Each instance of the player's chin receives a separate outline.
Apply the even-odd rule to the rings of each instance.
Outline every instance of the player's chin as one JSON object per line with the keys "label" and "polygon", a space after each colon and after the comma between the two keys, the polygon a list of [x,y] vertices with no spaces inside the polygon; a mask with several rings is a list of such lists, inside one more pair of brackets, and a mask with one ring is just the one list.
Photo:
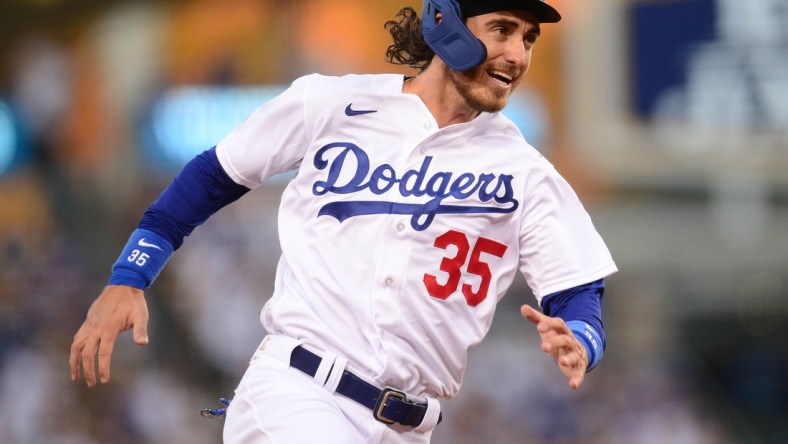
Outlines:
{"label": "player's chin", "polygon": [[488,105],[488,112],[495,112],[500,111],[506,107],[512,94],[519,83],[515,82],[505,87],[499,84],[495,84],[485,90],[485,98]]}
{"label": "player's chin", "polygon": [[481,112],[486,112],[490,113],[499,112],[505,108],[508,103],[508,94],[504,95],[498,94],[490,94],[485,97],[479,99],[476,103],[471,105],[477,110]]}

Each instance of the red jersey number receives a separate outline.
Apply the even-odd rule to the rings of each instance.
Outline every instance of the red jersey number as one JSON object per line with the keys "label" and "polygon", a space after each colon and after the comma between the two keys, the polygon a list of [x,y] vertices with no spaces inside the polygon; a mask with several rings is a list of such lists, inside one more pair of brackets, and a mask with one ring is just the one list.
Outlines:
{"label": "red jersey number", "polygon": [[[478,290],[474,291],[470,283],[462,283],[462,292],[469,306],[475,307],[485,299],[487,295],[492,275],[489,265],[481,259],[481,254],[486,253],[501,258],[505,253],[507,246],[487,238],[480,237],[471,250],[467,235],[455,230],[451,230],[435,238],[434,247],[446,250],[450,245],[457,248],[456,254],[452,257],[443,257],[439,269],[448,275],[445,283],[441,284],[436,276],[425,273],[423,281],[430,296],[440,299],[445,300],[458,289],[462,276],[464,266],[467,273],[479,276],[481,280]],[[470,251],[470,259],[467,258]]]}

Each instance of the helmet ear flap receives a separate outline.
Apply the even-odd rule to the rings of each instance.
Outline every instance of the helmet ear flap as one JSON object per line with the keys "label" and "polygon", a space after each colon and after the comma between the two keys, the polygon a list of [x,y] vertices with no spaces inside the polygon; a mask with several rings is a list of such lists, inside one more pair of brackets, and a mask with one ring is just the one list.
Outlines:
{"label": "helmet ear flap", "polygon": [[463,72],[475,68],[485,61],[487,57],[487,51],[485,46],[468,28],[462,19],[459,5],[456,0],[424,0],[422,15],[422,34],[426,43],[448,66],[457,71]]}

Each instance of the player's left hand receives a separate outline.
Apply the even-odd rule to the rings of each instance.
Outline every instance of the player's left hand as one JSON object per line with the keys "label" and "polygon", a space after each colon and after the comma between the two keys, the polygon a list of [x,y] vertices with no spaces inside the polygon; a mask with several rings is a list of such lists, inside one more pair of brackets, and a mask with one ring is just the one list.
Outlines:
{"label": "player's left hand", "polygon": [[536,326],[542,341],[541,347],[543,351],[549,354],[557,363],[562,372],[569,382],[569,386],[573,389],[579,388],[583,381],[588,364],[587,350],[575,337],[573,333],[562,319],[547,316],[527,305],[523,305],[520,310],[524,318]]}

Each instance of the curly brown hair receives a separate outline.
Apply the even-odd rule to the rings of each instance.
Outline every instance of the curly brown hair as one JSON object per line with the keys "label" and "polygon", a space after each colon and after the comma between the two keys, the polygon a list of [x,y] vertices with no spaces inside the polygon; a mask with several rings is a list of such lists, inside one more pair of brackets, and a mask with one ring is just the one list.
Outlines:
{"label": "curly brown hair", "polygon": [[387,21],[384,26],[390,33],[393,39],[393,44],[386,49],[386,59],[389,63],[409,66],[423,71],[431,62],[435,54],[432,50],[426,43],[423,38],[421,30],[421,21],[416,12],[412,7],[406,6],[398,12],[396,20]]}

